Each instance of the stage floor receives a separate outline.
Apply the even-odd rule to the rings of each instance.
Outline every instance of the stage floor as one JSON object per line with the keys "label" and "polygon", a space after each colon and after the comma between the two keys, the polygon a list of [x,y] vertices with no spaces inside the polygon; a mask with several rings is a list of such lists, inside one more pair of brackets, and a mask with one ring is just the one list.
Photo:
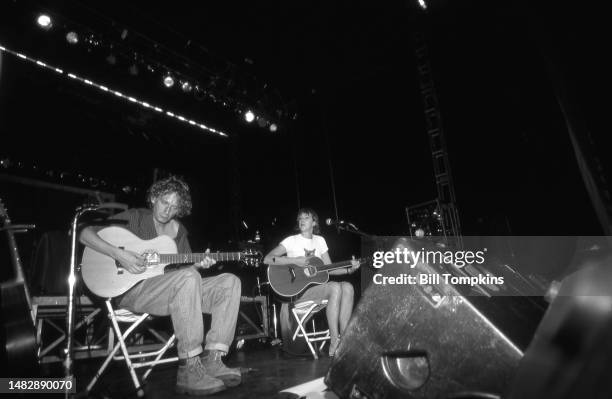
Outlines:
{"label": "stage floor", "polygon": [[[253,399],[258,398],[291,397],[286,395],[278,395],[280,391],[325,376],[331,359],[326,356],[315,360],[311,357],[298,357],[287,355],[278,347],[261,346],[256,348],[244,348],[231,354],[225,361],[228,366],[241,368],[243,373],[243,380],[241,385],[210,396],[218,399],[227,398],[237,399],[246,398]],[[137,397],[127,370],[124,363],[115,361],[105,372],[94,388],[90,398],[133,398]],[[146,398],[185,398],[189,396],[174,394],[174,388],[176,380],[177,363],[157,366],[147,380],[144,389]],[[103,359],[97,359],[79,360],[75,362],[75,377],[78,391],[82,391],[97,370]],[[59,364],[55,364],[48,372],[55,374],[59,371]]]}

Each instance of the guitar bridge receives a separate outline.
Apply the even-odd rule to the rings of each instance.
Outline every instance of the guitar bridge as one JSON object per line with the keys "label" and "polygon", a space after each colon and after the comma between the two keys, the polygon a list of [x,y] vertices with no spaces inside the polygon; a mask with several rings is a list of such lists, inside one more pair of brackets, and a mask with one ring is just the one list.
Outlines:
{"label": "guitar bridge", "polygon": [[115,264],[117,269],[117,274],[120,275],[124,273],[124,269],[119,262],[120,261],[115,260]]}

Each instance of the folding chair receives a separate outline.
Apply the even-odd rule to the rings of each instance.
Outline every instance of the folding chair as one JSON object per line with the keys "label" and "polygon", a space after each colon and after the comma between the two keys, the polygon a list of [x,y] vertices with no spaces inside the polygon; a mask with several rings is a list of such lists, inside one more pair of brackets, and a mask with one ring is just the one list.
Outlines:
{"label": "folding chair", "polygon": [[[127,366],[139,398],[144,395],[141,383],[135,371],[137,368],[148,367],[142,377],[142,381],[146,380],[155,365],[178,361],[178,357],[174,357],[162,359],[162,357],[170,347],[174,344],[176,339],[174,334],[167,340],[154,330],[149,328],[149,331],[160,341],[161,349],[135,353],[129,353],[126,341],[139,325],[150,317],[148,313],[140,314],[135,314],[125,309],[114,309],[109,298],[105,302],[110,320],[112,325],[109,331],[108,354],[102,365],[86,389],[86,393],[90,393],[95,384],[101,376],[111,360],[124,360]],[[120,328],[118,323],[128,323],[129,326],[123,333]],[[120,348],[122,355],[114,356]],[[143,360],[154,356],[154,360]]]}
{"label": "folding chair", "polygon": [[315,321],[312,320],[312,331],[307,331],[306,325],[310,319],[314,317],[319,312],[327,307],[328,301],[329,300],[323,299],[321,300],[310,300],[293,303],[290,306],[291,313],[296,321],[297,326],[293,334],[292,341],[299,337],[304,338],[314,358],[318,359],[317,352],[313,346],[312,342],[321,342],[318,348],[320,352],[328,341],[331,339],[329,329],[320,331],[316,331]]}

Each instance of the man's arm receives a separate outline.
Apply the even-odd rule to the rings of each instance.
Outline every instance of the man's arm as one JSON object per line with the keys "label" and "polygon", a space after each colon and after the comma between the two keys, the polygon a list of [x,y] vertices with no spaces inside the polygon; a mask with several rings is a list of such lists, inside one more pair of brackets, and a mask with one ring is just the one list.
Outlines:
{"label": "man's arm", "polygon": [[[185,228],[179,223],[179,232],[177,238],[177,247],[179,253],[191,253],[193,252],[190,245],[187,232]],[[197,267],[202,267],[207,268],[215,264],[217,261],[207,256],[201,261],[192,264]],[[211,252],[207,248],[206,253]]]}
{"label": "man's arm", "polygon": [[93,228],[89,226],[83,229],[79,235],[79,241],[83,244],[99,252],[109,256],[119,262],[125,269],[134,274],[141,273],[145,270],[144,265],[144,257],[134,252],[116,247],[101,238]]}
{"label": "man's arm", "polygon": [[294,264],[302,267],[306,266],[307,257],[293,257],[293,258],[285,256],[287,252],[286,248],[282,245],[278,245],[278,246],[269,252],[264,259],[263,263],[270,265],[279,265]]}

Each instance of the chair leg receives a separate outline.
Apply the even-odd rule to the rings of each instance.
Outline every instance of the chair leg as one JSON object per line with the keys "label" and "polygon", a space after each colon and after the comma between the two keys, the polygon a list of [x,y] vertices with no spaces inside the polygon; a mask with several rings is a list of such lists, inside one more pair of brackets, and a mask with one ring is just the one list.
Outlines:
{"label": "chair leg", "polygon": [[[91,391],[98,380],[102,375],[104,371],[115,355],[121,347],[121,343],[123,343],[125,338],[130,334],[132,330],[136,328],[146,317],[146,316],[141,317],[138,321],[134,323],[122,334],[116,321],[112,307],[107,300],[107,306],[109,309],[109,314],[111,318],[112,327],[109,331],[109,352],[105,360],[102,365],[86,388],[86,392],[91,392]],[[111,351],[110,349],[114,341],[113,334],[117,336],[117,342]]]}
{"label": "chair leg", "polygon": [[[164,359],[164,361],[160,361],[163,356],[176,340],[176,336],[174,334],[166,341],[161,349],[156,351],[130,355],[127,347],[126,340],[149,315],[145,313],[140,315],[135,319],[130,320],[131,324],[122,332],[119,326],[119,322],[110,300],[106,300],[106,305],[111,323],[109,330],[108,354],[102,365],[86,388],[85,393],[89,394],[107,367],[111,360],[124,360],[128,369],[137,393],[137,397],[144,397],[144,392],[141,382],[136,373],[136,368],[143,367],[149,367],[142,377],[142,381],[146,380],[155,365],[177,360],[179,358]],[[144,357],[155,357],[154,361],[137,361],[133,362],[131,358],[141,358]],[[156,337],[162,341],[161,335],[157,334],[150,330]],[[113,336],[117,337],[117,342],[115,345]],[[121,355],[116,354],[121,349]]]}
{"label": "chair leg", "polygon": [[[306,331],[305,330],[302,323],[302,320],[299,318],[294,310],[292,310],[292,313],[298,324],[298,328],[302,333],[305,340],[312,354],[315,359],[319,359],[314,348],[311,343]],[[294,338],[295,340],[295,336],[294,334]]]}
{"label": "chair leg", "polygon": [[[130,332],[126,332],[126,334],[122,335],[111,304],[107,299],[106,303],[109,313],[111,317],[111,321],[116,332],[119,343],[131,376],[136,389],[138,393],[138,396],[142,396],[141,393],[142,389],[140,383],[133,366],[124,340]],[[131,326],[135,326],[136,322]]]}
{"label": "chair leg", "polygon": [[143,381],[147,379],[148,376],[151,372],[154,366],[158,363],[161,358],[165,353],[172,345],[176,339],[175,335],[172,335],[172,336],[168,341],[165,346],[161,349],[159,353],[156,357],[153,364],[150,365],[146,371],[143,376]]}
{"label": "chair leg", "polygon": [[[291,309],[292,313],[298,322],[298,324],[302,325],[303,324],[305,320],[307,320],[312,311],[316,306],[316,304],[311,304],[307,309],[302,311],[303,315],[303,316],[300,320],[295,309]],[[293,335],[292,340],[295,340],[300,330],[296,329]]]}
{"label": "chair leg", "polygon": [[92,380],[88,385],[86,389],[86,392],[90,392],[97,381],[99,379],[106,368],[111,361],[116,352],[118,351],[120,347],[120,343],[118,342],[115,346],[113,350],[108,354],[105,360],[100,368],[95,375]]}

